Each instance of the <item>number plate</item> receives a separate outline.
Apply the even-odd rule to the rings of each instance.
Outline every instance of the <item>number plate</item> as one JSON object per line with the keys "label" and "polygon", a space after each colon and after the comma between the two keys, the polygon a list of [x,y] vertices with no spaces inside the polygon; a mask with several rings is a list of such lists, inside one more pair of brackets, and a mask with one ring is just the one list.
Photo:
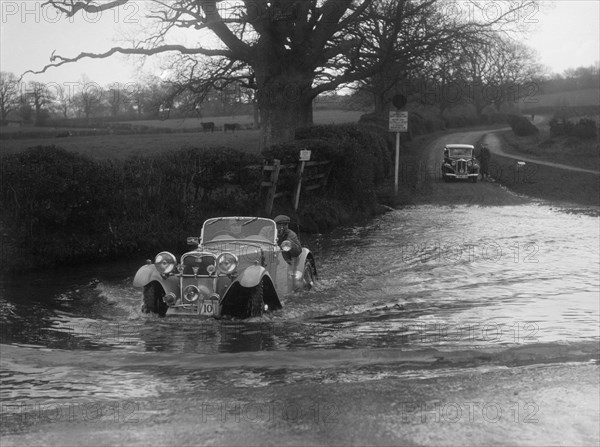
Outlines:
{"label": "number plate", "polygon": [[203,300],[200,306],[200,314],[208,316],[216,316],[220,315],[220,308],[218,300],[213,300],[207,299]]}
{"label": "number plate", "polygon": [[464,179],[468,178],[468,175],[457,175],[456,178],[460,179]]}

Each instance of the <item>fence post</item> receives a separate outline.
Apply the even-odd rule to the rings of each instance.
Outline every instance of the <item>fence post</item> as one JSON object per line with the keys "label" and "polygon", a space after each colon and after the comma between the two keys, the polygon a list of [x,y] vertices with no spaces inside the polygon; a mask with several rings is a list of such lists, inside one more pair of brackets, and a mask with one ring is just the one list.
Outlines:
{"label": "fence post", "polygon": [[301,161],[301,162],[298,168],[297,175],[298,180],[297,181],[296,188],[295,186],[293,197],[294,195],[294,211],[297,211],[298,207],[301,189],[302,177],[305,165],[305,161]]}
{"label": "fence post", "polygon": [[275,159],[273,164],[275,168],[271,171],[270,182],[271,184],[268,191],[265,210],[267,215],[271,215],[274,201],[276,193],[277,184],[280,170],[280,163],[281,163],[279,159]]}

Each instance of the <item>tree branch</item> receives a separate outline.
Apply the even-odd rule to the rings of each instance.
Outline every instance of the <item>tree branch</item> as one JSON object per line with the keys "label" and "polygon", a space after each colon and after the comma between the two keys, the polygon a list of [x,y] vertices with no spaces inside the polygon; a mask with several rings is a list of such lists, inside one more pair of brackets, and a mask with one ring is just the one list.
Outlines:
{"label": "tree branch", "polygon": [[[200,48],[190,48],[180,45],[164,45],[159,47],[144,49],[146,48],[130,48],[114,47],[103,53],[93,53],[83,52],[76,56],[69,58],[53,54],[51,58],[52,63],[47,65],[38,71],[30,70],[23,73],[20,77],[21,80],[27,73],[36,74],[45,73],[48,69],[88,58],[93,59],[103,59],[111,56],[117,53],[123,54],[142,55],[146,56],[175,51],[181,54],[199,54],[209,56],[221,56],[231,58],[233,54],[228,50],[212,50]],[[53,62],[58,59],[58,62]]]}

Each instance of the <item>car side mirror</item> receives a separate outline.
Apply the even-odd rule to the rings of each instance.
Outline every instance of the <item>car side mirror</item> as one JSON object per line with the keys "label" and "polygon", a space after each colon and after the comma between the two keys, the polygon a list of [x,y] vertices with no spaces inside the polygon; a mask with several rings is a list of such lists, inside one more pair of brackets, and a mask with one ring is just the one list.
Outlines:
{"label": "car side mirror", "polygon": [[193,245],[198,246],[199,244],[199,238],[197,237],[188,237],[187,240],[187,245]]}

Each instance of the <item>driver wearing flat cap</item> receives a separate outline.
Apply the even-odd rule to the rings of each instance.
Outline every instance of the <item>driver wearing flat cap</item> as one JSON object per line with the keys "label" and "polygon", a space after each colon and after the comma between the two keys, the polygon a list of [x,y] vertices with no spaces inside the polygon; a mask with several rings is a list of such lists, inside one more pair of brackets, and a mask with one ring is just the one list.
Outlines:
{"label": "driver wearing flat cap", "polygon": [[296,233],[288,228],[290,221],[290,217],[283,215],[278,215],[274,220],[277,227],[277,243],[281,248],[283,241],[289,241],[291,244],[291,249],[287,251],[283,250],[282,254],[287,263],[291,263],[291,259],[300,255],[302,251],[302,247],[299,239]]}

